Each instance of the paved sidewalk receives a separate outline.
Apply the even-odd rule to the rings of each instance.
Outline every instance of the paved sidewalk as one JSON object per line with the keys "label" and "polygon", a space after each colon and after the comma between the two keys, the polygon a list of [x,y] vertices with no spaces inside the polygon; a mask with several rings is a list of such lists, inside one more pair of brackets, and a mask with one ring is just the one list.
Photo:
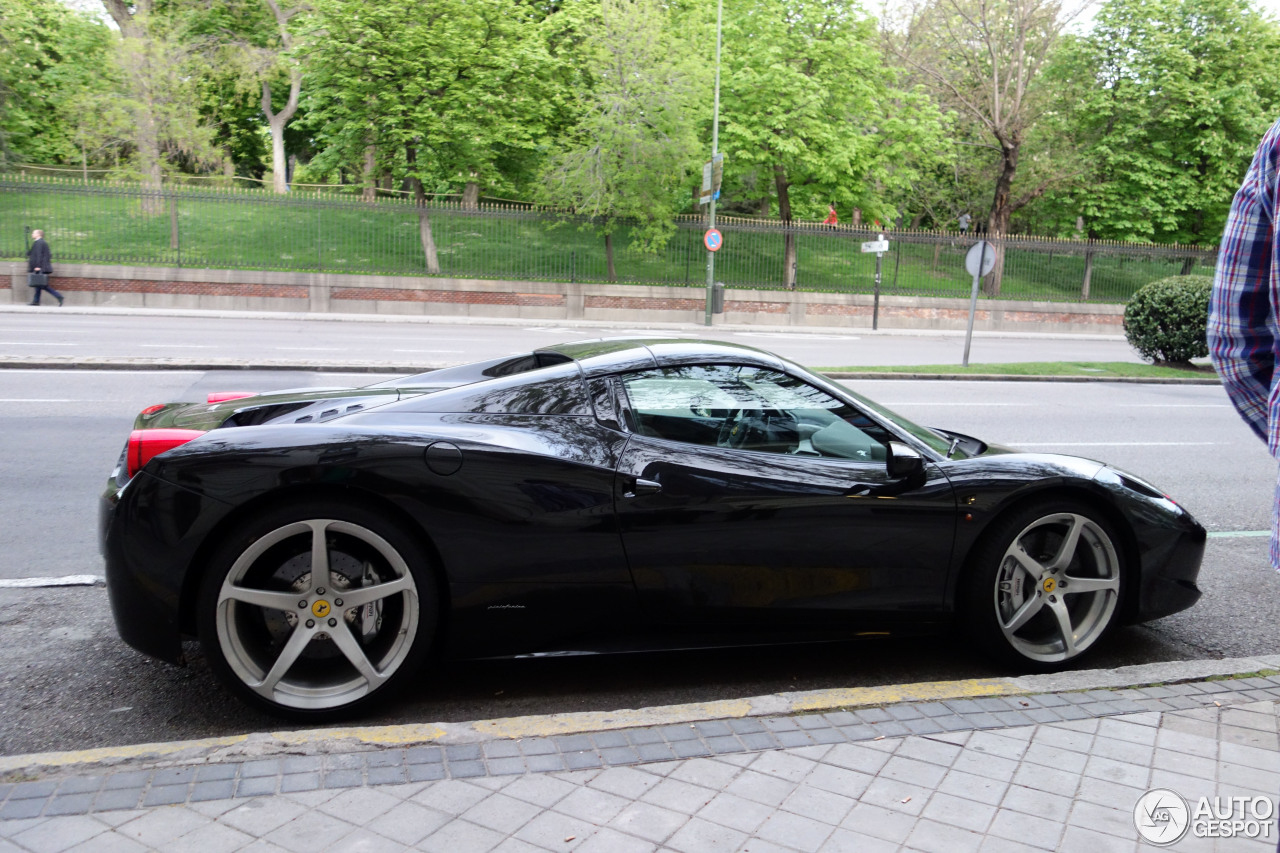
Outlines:
{"label": "paved sidewalk", "polygon": [[[926,853],[977,851],[1131,851],[1145,848],[1135,825],[1135,806],[1149,789],[1166,788],[1182,797],[1189,830],[1174,851],[1268,851],[1276,849],[1275,805],[1280,789],[1280,676],[1268,668],[1261,675],[1158,685],[894,703],[821,713],[748,716],[519,738],[478,738],[477,742],[362,748],[290,749],[236,761],[210,756],[77,764],[68,769],[33,766],[0,783],[0,851],[358,851],[413,850],[467,853],[474,851],[682,851],[919,851]],[[1170,795],[1144,800],[1150,832],[1167,831]],[[1223,807],[1238,811],[1235,838],[1196,837],[1233,824]],[[1114,673],[1068,673],[1064,681],[1098,682]],[[1197,801],[1203,796],[1225,821],[1209,824]]]}

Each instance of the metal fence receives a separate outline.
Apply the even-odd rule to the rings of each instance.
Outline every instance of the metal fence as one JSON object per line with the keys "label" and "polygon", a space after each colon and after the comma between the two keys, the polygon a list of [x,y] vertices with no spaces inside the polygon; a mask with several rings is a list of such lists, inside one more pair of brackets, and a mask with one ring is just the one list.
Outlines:
{"label": "metal fence", "polygon": [[[0,180],[0,256],[13,260],[25,256],[24,228],[43,228],[59,262],[398,275],[436,275],[457,278],[583,282],[608,282],[605,243],[598,221],[517,204],[482,204],[467,209],[457,202],[414,203],[392,198],[366,202],[346,196],[299,192],[280,196],[257,190],[218,190],[171,187],[155,191],[132,185],[9,176]],[[1063,240],[1019,236],[1004,238],[1005,256],[1000,297],[1026,300],[1124,302],[1144,283],[1170,275],[1212,271],[1217,248]],[[861,252],[861,244],[878,236],[870,229],[720,218],[725,243],[716,256],[715,277],[729,288],[783,289],[784,241],[791,235],[797,244],[794,279],[800,291],[872,293],[876,256]],[[946,297],[968,296],[972,278],[964,271],[964,254],[977,237],[960,233],[889,230],[890,251],[882,257],[882,294]],[[631,224],[619,223],[613,234],[617,282],[654,285],[697,285],[706,281],[705,218],[685,215],[675,222],[673,236],[659,252],[642,252],[630,247]],[[434,244],[438,270],[429,269],[426,233]]]}

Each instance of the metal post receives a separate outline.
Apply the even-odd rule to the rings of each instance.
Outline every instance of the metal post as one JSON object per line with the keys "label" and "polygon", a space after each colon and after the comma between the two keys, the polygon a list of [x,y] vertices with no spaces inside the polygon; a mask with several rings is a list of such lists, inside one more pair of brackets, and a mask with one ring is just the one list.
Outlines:
{"label": "metal post", "polygon": [[873,330],[878,330],[878,314],[880,297],[882,273],[882,261],[883,253],[877,251],[874,285],[873,320]]}
{"label": "metal post", "polygon": [[[717,0],[717,18],[715,64],[712,160],[713,164],[718,151],[718,128],[720,92],[721,37],[723,0]],[[704,325],[711,326],[713,311],[714,267],[715,252],[708,250],[706,290]],[[709,205],[709,229],[715,228],[716,200],[713,192]]]}
{"label": "metal post", "polygon": [[978,266],[978,272],[973,275],[970,305],[962,363],[962,367],[968,367],[970,351],[973,330],[981,271],[985,265],[989,243],[985,239],[982,243],[981,257]]}

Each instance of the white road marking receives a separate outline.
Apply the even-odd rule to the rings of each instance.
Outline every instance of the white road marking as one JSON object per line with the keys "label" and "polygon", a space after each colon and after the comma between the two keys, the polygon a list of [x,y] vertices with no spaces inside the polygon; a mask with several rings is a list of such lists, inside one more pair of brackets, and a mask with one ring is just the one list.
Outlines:
{"label": "white road marking", "polygon": [[393,349],[392,352],[401,353],[432,354],[462,354],[465,350],[430,349]]}
{"label": "white road marking", "polygon": [[1007,441],[999,443],[1022,447],[1116,447],[1127,446],[1142,447],[1146,446],[1155,447],[1211,446],[1229,446],[1229,442],[1037,442]]}
{"label": "white road marking", "polygon": [[37,346],[59,346],[68,347],[81,346],[80,342],[60,342],[38,341],[0,341],[0,346],[5,346],[9,345],[26,347]]}
{"label": "white road marking", "polygon": [[1152,403],[1150,404],[1118,404],[1117,407],[1122,408],[1222,408],[1226,409],[1233,408],[1230,404],[1226,403],[1214,404],[1166,404]]}
{"label": "white road marking", "polygon": [[282,351],[296,351],[319,352],[331,352],[344,351],[343,348],[327,347],[275,347],[274,349]]}
{"label": "white road marking", "polygon": [[1270,531],[1221,531],[1217,532],[1210,532],[1206,535],[1210,538],[1232,538],[1255,537],[1270,537]]}
{"label": "white road marking", "polygon": [[213,345],[176,344],[175,344],[137,344],[141,348],[191,348],[208,349],[217,348]]}
{"label": "white road marking", "polygon": [[1039,407],[1041,404],[1026,402],[986,402],[982,401],[972,402],[892,401],[884,401],[876,400],[886,406],[891,407],[917,406],[922,407],[959,407],[970,406],[993,407]]}
{"label": "white road marking", "polygon": [[73,575],[60,577],[43,577],[8,579],[0,579],[0,588],[30,588],[80,586],[96,586],[105,584],[105,578],[97,575]]}
{"label": "white road marking", "polygon": [[119,402],[115,400],[95,399],[49,398],[0,398],[0,403],[100,403]]}

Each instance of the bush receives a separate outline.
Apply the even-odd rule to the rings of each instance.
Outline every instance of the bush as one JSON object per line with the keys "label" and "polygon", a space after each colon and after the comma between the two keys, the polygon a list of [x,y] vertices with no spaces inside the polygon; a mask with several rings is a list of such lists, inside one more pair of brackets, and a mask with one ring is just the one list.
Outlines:
{"label": "bush", "polygon": [[1143,357],[1157,363],[1187,363],[1193,358],[1208,356],[1206,333],[1212,278],[1207,276],[1179,275],[1158,280],[1141,287],[1126,305],[1123,324],[1128,342]]}

